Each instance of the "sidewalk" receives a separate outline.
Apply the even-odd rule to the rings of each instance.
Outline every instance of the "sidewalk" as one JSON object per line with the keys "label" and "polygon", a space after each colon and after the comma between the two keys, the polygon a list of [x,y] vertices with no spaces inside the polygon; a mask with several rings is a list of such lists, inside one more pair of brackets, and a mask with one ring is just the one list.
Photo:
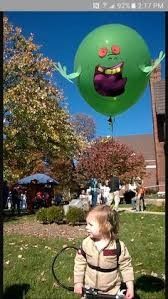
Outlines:
{"label": "sidewalk", "polygon": [[120,208],[120,206],[118,210],[120,213],[120,211],[134,213],[136,213],[140,214],[138,213],[147,214],[152,214],[161,215],[165,215],[165,212],[161,212],[147,211],[146,210],[137,212],[134,210],[133,211],[131,207],[127,208],[126,207],[124,208]]}

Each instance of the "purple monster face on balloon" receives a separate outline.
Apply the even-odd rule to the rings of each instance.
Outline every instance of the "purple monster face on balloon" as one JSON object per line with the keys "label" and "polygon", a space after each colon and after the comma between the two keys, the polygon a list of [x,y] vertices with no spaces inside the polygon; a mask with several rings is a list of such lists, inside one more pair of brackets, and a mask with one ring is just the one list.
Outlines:
{"label": "purple monster face on balloon", "polygon": [[[107,48],[100,48],[98,52],[99,57],[102,59],[102,64],[96,65],[95,70],[94,76],[93,80],[95,89],[99,94],[104,96],[115,97],[120,95],[125,92],[125,87],[127,80],[127,78],[123,78],[122,75],[122,71],[124,66],[124,62],[122,61],[118,62],[120,51],[120,47],[115,45],[113,45],[110,50]],[[117,57],[117,61],[116,64],[111,67],[106,67],[102,65],[104,60],[105,65],[107,61],[116,59]]]}

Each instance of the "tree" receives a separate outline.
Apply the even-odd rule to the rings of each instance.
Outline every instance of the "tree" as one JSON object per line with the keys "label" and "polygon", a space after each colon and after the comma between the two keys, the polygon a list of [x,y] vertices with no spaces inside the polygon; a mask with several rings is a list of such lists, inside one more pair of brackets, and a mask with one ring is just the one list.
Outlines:
{"label": "tree", "polygon": [[22,34],[20,28],[15,28],[8,22],[8,18],[4,16],[4,104],[7,110],[11,112],[11,124],[3,129],[6,136],[4,143],[4,173],[7,179],[16,181],[19,177],[32,173],[36,168],[46,157],[52,159],[67,157],[70,159],[78,150],[80,146],[80,141],[74,132],[70,122],[70,115],[63,107],[64,102],[63,95],[56,86],[52,83],[52,75],[54,71],[54,63],[48,58],[44,57],[40,51],[40,47],[35,44],[33,40],[33,35],[26,39]]}
{"label": "tree", "polygon": [[89,116],[85,114],[80,113],[73,115],[72,119],[72,123],[74,127],[76,134],[79,135],[87,141],[91,142],[90,141],[95,138],[96,129],[96,125],[94,120]]}
{"label": "tree", "polygon": [[78,162],[76,166],[76,178],[79,183],[86,184],[88,180],[92,177],[102,180],[108,179],[113,174],[118,175],[123,182],[127,183],[130,178],[135,177],[143,177],[145,173],[145,162],[143,156],[139,154],[134,153],[129,147],[123,144],[117,142],[112,138],[100,138],[90,143],[91,144],[86,148],[85,148],[78,158]]}

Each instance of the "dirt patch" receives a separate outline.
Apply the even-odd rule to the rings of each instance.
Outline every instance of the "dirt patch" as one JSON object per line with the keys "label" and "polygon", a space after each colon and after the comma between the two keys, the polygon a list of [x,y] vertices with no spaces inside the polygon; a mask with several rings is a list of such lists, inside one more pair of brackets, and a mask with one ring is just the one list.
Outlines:
{"label": "dirt patch", "polygon": [[74,226],[70,226],[66,224],[54,224],[56,223],[50,224],[42,224],[35,221],[34,221],[29,222],[17,223],[12,223],[4,224],[4,234],[12,234],[29,235],[48,238],[52,237],[56,238],[60,237],[61,238],[69,239],[69,240],[77,237],[80,238],[87,236],[86,230],[85,229],[85,225]]}

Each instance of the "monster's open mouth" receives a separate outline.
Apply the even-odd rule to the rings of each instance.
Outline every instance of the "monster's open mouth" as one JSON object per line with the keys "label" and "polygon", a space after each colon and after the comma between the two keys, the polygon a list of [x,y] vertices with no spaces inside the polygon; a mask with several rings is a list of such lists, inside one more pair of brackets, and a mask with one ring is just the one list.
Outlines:
{"label": "monster's open mouth", "polygon": [[122,72],[124,63],[122,62],[110,68],[108,67],[104,67],[99,65],[95,67],[94,80],[94,86],[96,91],[100,94],[104,96],[116,97],[116,96],[120,95],[125,91],[125,87],[127,79],[128,78],[122,78]]}

